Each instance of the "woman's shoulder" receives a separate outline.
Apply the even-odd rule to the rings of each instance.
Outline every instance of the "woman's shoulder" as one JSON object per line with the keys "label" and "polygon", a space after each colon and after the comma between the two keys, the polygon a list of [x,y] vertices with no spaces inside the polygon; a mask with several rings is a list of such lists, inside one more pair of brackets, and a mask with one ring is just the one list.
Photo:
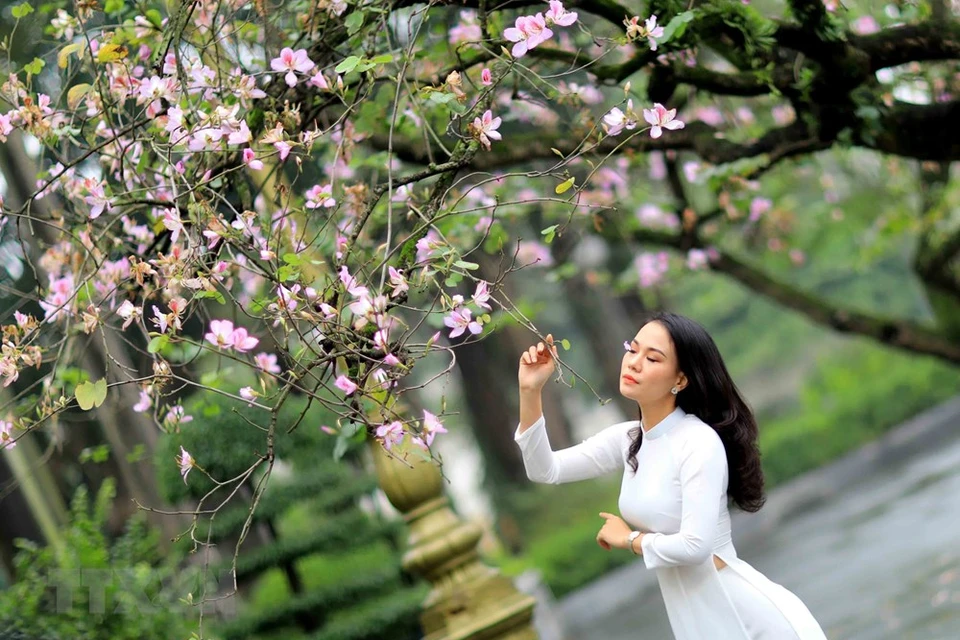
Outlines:
{"label": "woman's shoulder", "polygon": [[688,412],[673,431],[676,440],[681,446],[709,449],[723,449],[724,445],[719,435],[713,427],[694,414]]}

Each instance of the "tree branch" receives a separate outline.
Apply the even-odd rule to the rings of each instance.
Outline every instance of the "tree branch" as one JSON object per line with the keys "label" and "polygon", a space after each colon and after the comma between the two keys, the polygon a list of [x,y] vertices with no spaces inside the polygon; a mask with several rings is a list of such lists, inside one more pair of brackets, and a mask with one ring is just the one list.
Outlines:
{"label": "tree branch", "polygon": [[871,71],[913,62],[956,59],[960,58],[960,23],[951,20],[941,23],[927,22],[920,24],[886,28],[874,34],[860,36],[856,35],[848,36],[852,45],[869,55]]}

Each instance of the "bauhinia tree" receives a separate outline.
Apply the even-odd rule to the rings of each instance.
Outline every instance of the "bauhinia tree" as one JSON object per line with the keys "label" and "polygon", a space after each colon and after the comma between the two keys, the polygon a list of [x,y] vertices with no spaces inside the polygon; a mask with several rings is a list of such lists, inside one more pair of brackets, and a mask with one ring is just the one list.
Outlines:
{"label": "bauhinia tree", "polygon": [[[224,492],[273,467],[278,410],[292,394],[309,397],[339,416],[326,428],[342,453],[352,441],[371,436],[402,455],[432,455],[430,444],[443,428],[444,405],[411,417],[395,411],[404,378],[419,360],[436,353],[452,371],[458,345],[478,340],[504,316],[538,333],[502,286],[518,268],[565,270],[547,247],[559,236],[593,234],[637,254],[630,274],[639,287],[654,286],[670,268],[713,268],[821,323],[913,352],[960,363],[960,333],[947,322],[960,305],[960,223],[951,213],[950,164],[960,156],[956,61],[960,56],[960,25],[943,1],[890,4],[881,16],[859,15],[831,1],[793,0],[784,7],[733,0],[622,5],[613,0],[431,3],[366,1],[160,0],[52,1],[11,6],[5,51],[15,51],[23,34],[43,34],[49,44],[31,61],[11,67],[0,91],[0,139],[32,162],[7,163],[9,191],[1,212],[0,245],[20,262],[7,272],[23,301],[4,315],[0,381],[16,393],[0,410],[0,445],[7,446],[65,412],[97,408],[109,393],[163,432],[190,428],[184,395],[219,394],[246,402],[264,437],[256,463],[237,478],[214,478]],[[906,238],[917,244],[916,273],[938,296],[939,326],[843,307],[778,279],[758,265],[744,239],[777,233],[770,242],[799,264],[804,255],[789,249],[789,230],[767,221],[778,205],[763,194],[764,174],[830,148],[849,155],[863,150],[922,163],[923,200]],[[496,277],[477,277],[477,250],[501,256]],[[533,214],[545,224],[537,239],[516,236]],[[184,450],[178,460],[185,474],[205,463]]]}

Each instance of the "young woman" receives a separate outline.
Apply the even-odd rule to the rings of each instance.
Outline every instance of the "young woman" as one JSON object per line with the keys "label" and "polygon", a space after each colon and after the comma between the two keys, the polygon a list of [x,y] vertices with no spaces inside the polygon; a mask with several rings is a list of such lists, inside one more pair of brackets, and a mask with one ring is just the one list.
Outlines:
{"label": "young woman", "polygon": [[623,474],[619,502],[621,517],[601,512],[605,521],[596,538],[603,549],[628,549],[642,557],[647,568],[655,570],[676,640],[826,640],[822,630],[801,599],[738,558],[732,540],[728,501],[748,512],[758,511],[764,501],[756,419],[736,388],[712,338],[700,324],[678,314],[660,313],[649,320],[632,339],[624,342],[625,353],[621,365],[620,393],[638,403],[641,419],[613,425],[575,446],[553,452],[548,442],[540,397],[541,389],[554,372],[556,351],[551,335],[522,354],[519,367],[520,421],[514,437],[521,449],[528,477],[533,481],[556,484],[587,479],[620,470]]}

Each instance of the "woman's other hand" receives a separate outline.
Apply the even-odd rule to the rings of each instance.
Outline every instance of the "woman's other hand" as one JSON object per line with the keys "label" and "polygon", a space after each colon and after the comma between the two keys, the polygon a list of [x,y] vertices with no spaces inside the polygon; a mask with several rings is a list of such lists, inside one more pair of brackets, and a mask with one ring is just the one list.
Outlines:
{"label": "woman's other hand", "polygon": [[519,365],[518,378],[519,386],[522,391],[540,391],[552,374],[556,366],[557,347],[553,342],[552,334],[548,334],[544,342],[540,342],[536,345],[531,346],[522,353]]}
{"label": "woman's other hand", "polygon": [[632,530],[626,522],[618,516],[609,513],[601,512],[600,517],[604,518],[605,522],[597,535],[597,543],[604,549],[609,550],[612,548],[627,549],[627,537]]}

